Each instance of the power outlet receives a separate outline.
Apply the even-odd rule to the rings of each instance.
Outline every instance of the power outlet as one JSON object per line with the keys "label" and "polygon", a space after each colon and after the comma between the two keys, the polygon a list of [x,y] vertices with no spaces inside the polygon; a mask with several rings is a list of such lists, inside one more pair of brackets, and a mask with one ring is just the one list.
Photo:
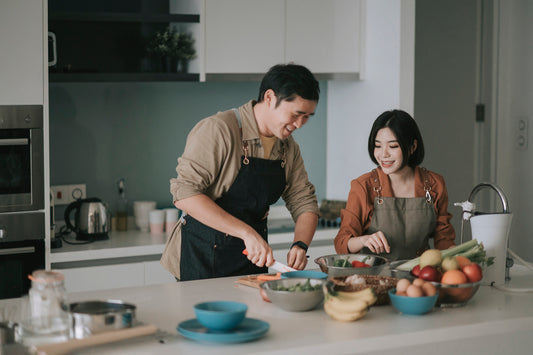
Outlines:
{"label": "power outlet", "polygon": [[50,187],[52,192],[55,205],[66,205],[71,203],[78,199],[86,198],[86,184],[77,184],[75,185],[58,185]]}

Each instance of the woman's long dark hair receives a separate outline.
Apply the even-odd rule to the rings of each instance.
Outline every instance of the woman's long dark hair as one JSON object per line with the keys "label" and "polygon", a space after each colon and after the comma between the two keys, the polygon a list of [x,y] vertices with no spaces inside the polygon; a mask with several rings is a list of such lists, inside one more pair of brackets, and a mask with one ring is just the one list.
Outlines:
{"label": "woman's long dark hair", "polygon": [[[368,152],[371,159],[377,166],[379,164],[374,156],[375,141],[378,131],[383,128],[389,128],[394,133],[402,151],[403,158],[402,167],[406,165],[413,167],[420,165],[422,162],[425,154],[423,140],[419,129],[415,121],[407,112],[400,110],[391,110],[383,113],[375,120],[370,133],[368,141]],[[410,151],[416,139],[417,145],[415,150],[411,155]]]}

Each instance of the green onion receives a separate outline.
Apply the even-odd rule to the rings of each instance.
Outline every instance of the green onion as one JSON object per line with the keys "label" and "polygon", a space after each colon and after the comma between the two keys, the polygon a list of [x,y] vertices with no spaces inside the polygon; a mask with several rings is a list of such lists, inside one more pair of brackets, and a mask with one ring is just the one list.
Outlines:
{"label": "green onion", "polygon": [[[441,251],[442,259],[446,257],[451,256],[462,255],[468,251],[474,248],[478,247],[478,249],[472,252],[471,256],[477,255],[481,253],[485,253],[483,245],[478,243],[476,239],[473,239],[469,241],[448,249],[443,250]],[[414,266],[418,265],[420,261],[420,257],[417,257],[397,266],[396,269],[404,271],[410,271]],[[469,260],[474,261],[470,259],[470,257]]]}

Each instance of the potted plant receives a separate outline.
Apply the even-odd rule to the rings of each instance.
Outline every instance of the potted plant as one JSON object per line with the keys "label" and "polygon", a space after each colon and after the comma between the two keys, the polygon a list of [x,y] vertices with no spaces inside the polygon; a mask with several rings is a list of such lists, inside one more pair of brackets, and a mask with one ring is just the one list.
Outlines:
{"label": "potted plant", "polygon": [[190,60],[196,58],[196,51],[194,47],[195,41],[191,33],[179,33],[175,42],[176,45],[175,50],[175,57],[177,58],[178,62],[179,71],[184,73],[188,71],[188,65]]}
{"label": "potted plant", "polygon": [[173,27],[169,26],[165,30],[156,32],[154,36],[150,41],[147,49],[149,54],[156,57],[158,61],[162,63],[162,67],[163,71],[176,71],[179,63],[180,72],[187,72],[188,62],[196,57],[196,51],[194,47],[195,41],[191,33],[180,33]]}

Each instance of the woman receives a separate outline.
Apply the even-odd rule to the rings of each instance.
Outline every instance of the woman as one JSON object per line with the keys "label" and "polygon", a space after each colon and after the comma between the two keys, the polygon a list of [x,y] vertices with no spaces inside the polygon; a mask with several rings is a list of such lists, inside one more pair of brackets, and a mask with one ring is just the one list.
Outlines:
{"label": "woman", "polygon": [[352,181],[346,207],[341,212],[341,224],[340,229],[334,241],[336,252],[340,254],[363,252],[380,254],[390,260],[409,259],[421,254],[425,250],[429,248],[429,239],[434,238],[434,247],[442,250],[454,245],[455,232],[450,222],[452,215],[447,212],[448,199],[446,187],[443,177],[420,166],[424,157],[424,147],[422,138],[416,122],[408,113],[400,110],[385,111],[375,120],[368,141],[368,150],[371,160],[379,167]]}

